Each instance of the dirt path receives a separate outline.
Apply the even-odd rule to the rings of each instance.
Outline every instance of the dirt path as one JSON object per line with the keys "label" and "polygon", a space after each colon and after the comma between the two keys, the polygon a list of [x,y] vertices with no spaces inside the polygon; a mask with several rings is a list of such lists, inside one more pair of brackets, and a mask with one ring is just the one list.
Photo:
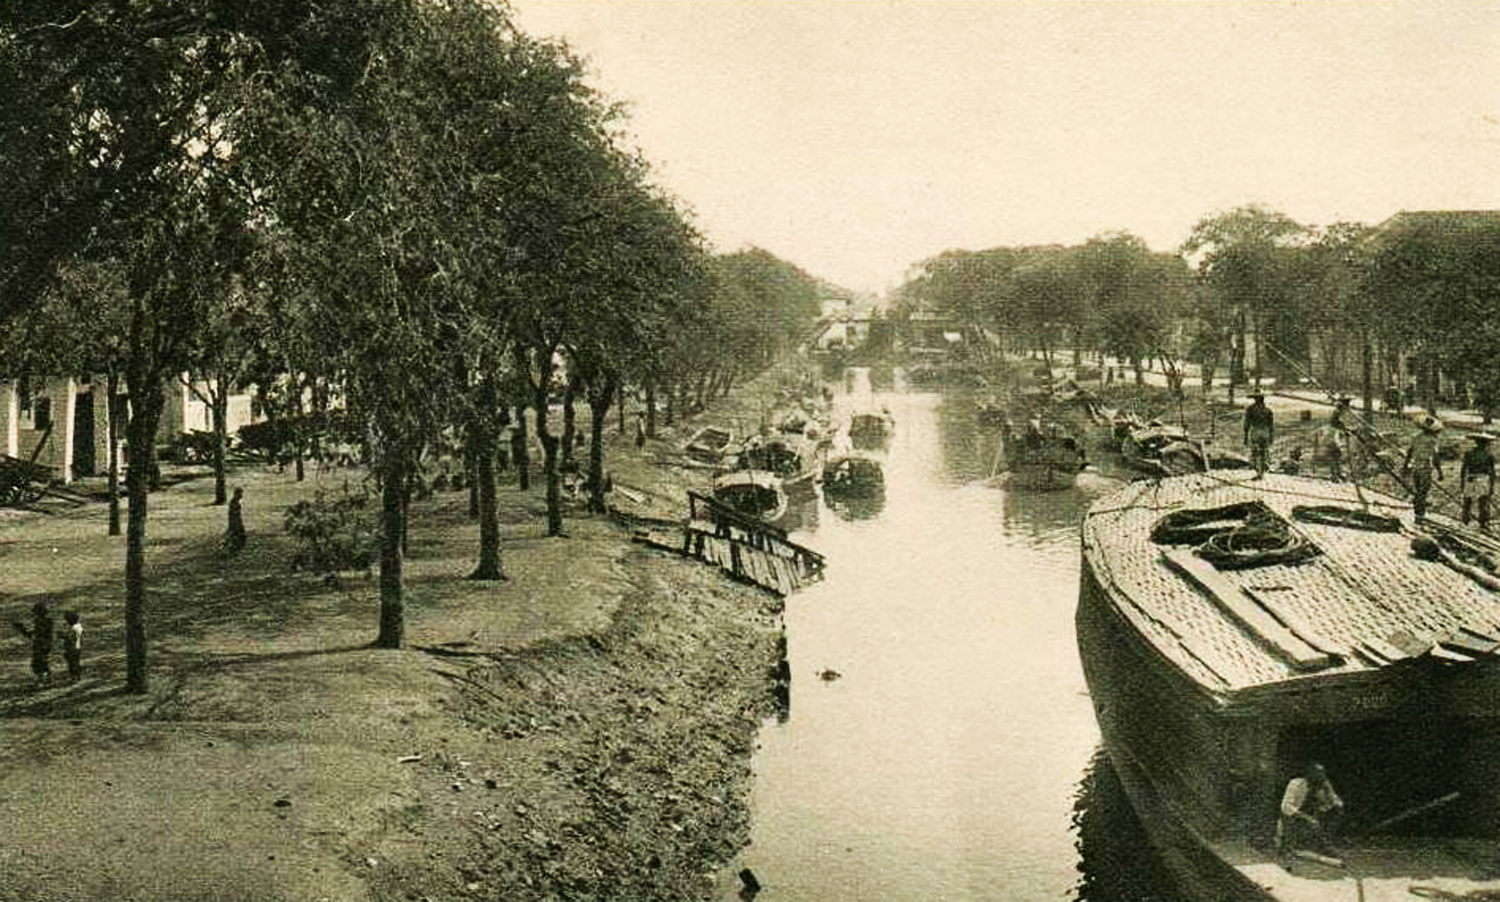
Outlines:
{"label": "dirt path", "polygon": [[[102,505],[58,516],[10,515],[0,519],[0,818],[0,899],[38,900],[689,899],[704,896],[715,872],[748,838],[749,753],[758,723],[773,710],[767,674],[776,663],[780,600],[672,556],[641,550],[606,519],[570,518],[568,539],[545,538],[539,485],[526,494],[502,487],[506,583],[466,582],[478,539],[462,493],[441,494],[415,509],[407,570],[407,649],[372,650],[378,604],[374,581],[357,575],[336,585],[286,570],[293,545],[279,530],[285,508],[317,489],[338,490],[358,473],[331,469],[299,485],[288,474],[246,469],[232,475],[245,489],[251,544],[233,560],[217,552],[225,511],[210,505],[211,479],[186,481],[152,497],[150,563],[151,692],[122,695],[122,539],[106,537]],[[24,641],[10,626],[40,593],[81,614],[86,625],[83,681],[32,689]],[[704,474],[676,466],[675,432],[636,453],[632,446],[612,450],[612,468],[666,509]],[[732,398],[734,411],[755,411],[775,392],[769,377]]]}

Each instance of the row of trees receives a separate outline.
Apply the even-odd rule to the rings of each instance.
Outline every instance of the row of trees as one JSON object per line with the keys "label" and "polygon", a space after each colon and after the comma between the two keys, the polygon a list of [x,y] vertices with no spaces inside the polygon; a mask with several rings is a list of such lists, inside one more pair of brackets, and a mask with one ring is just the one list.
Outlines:
{"label": "row of trees", "polygon": [[[1318,375],[1342,388],[1360,387],[1369,407],[1381,370],[1388,381],[1401,371],[1400,361],[1416,362],[1427,397],[1436,389],[1437,372],[1474,389],[1482,408],[1500,401],[1500,370],[1490,365],[1500,320],[1500,216],[1486,213],[1401,214],[1379,227],[1351,223],[1309,228],[1276,211],[1251,205],[1202,218],[1176,253],[1153,253],[1140,238],[1128,233],[1107,233],[1079,245],[949,251],[923,262],[900,289],[898,309],[928,308],[1004,335],[1015,346],[1051,355],[1060,348],[1103,353],[1138,363],[1158,359],[1169,374],[1178,374],[1183,360],[1200,364],[1207,380],[1226,363],[1233,381],[1269,373],[1292,379],[1313,374],[1315,356],[1323,365]],[[1259,349],[1248,369],[1247,350]]]}
{"label": "row of trees", "polygon": [[[814,280],[761,250],[713,257],[674,200],[650,184],[648,168],[622,141],[620,110],[585,84],[583,67],[564,45],[521,33],[494,0],[276,0],[164,0],[152,4],[59,0],[0,9],[0,93],[8,99],[0,140],[0,183],[6,186],[6,215],[0,218],[0,341],[8,373],[104,372],[128,388],[127,443],[133,458],[128,490],[125,622],[128,690],[147,689],[144,552],[150,463],[167,383],[189,372],[208,390],[221,435],[216,456],[222,495],[222,404],[231,385],[253,379],[272,413],[290,418],[337,398],[356,427],[382,495],[379,646],[399,647],[403,628],[402,547],[411,489],[423,449],[459,435],[475,468],[481,540],[474,578],[503,579],[493,464],[497,437],[506,421],[535,428],[545,459],[549,534],[562,534],[560,458],[572,450],[573,401],[585,398],[592,418],[591,503],[602,508],[604,419],[627,385],[644,387],[653,419],[659,391],[683,405],[762,365],[816,313]],[[559,389],[566,403],[562,425],[548,415]]]}

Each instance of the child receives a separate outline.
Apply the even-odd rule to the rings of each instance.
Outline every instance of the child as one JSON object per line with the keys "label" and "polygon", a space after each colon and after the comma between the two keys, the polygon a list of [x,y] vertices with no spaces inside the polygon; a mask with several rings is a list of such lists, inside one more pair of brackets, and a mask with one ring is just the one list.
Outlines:
{"label": "child", "polygon": [[51,612],[45,599],[37,599],[32,608],[33,619],[30,628],[18,620],[12,622],[18,631],[27,636],[31,642],[31,667],[38,689],[47,686],[50,681],[50,653],[54,630]]}
{"label": "child", "polygon": [[67,625],[61,637],[64,649],[64,655],[69,673],[70,681],[76,683],[81,679],[81,638],[83,631],[79,614],[75,611],[67,611],[64,616]]}

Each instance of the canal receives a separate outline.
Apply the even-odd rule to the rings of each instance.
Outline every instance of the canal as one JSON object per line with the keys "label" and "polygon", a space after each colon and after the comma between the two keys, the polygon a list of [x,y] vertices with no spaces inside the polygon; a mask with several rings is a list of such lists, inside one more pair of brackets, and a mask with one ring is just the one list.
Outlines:
{"label": "canal", "polygon": [[[1012,493],[991,476],[995,441],[977,427],[972,398],[959,391],[905,391],[898,373],[870,384],[870,371],[854,370],[835,402],[841,410],[872,401],[894,414],[896,431],[885,452],[886,497],[875,510],[841,511],[811,500],[794,537],[826,554],[831,563],[826,580],[789,598],[785,615],[793,680],[789,717],[763,726],[755,759],[752,844],[741,857],[763,886],[759,899],[793,902],[1068,899],[1096,902],[1172,898],[1103,754],[1075,645],[1072,619],[1078,585],[1078,520],[1090,501],[1119,483],[1087,471],[1074,489],[1049,493]],[[725,881],[723,898],[733,898],[739,881]]]}

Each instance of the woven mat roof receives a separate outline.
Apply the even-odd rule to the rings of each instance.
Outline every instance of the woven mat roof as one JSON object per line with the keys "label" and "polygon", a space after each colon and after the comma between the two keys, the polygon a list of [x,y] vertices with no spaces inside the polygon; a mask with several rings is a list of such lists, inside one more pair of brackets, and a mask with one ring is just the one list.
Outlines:
{"label": "woven mat roof", "polygon": [[1148,538],[1153,525],[1168,512],[1192,508],[1209,508],[1255,499],[1265,502],[1324,553],[1307,562],[1222,571],[1218,575],[1234,585],[1250,588],[1315,635],[1315,643],[1338,650],[1340,657],[1332,666],[1315,671],[1318,675],[1375,668],[1382,665],[1355,651],[1361,643],[1387,644],[1391,636],[1404,631],[1426,644],[1440,641],[1466,626],[1500,637],[1500,597],[1444,564],[1416,559],[1409,549],[1414,528],[1410,506],[1389,496],[1364,491],[1371,512],[1400,517],[1403,532],[1386,533],[1290,520],[1294,505],[1345,505],[1357,509],[1361,503],[1352,485],[1271,473],[1261,480],[1251,480],[1248,471],[1218,472],[1129,485],[1092,505],[1083,527],[1084,552],[1107,588],[1112,582],[1142,633],[1189,675],[1211,689],[1225,691],[1281,681],[1305,675],[1252,630],[1228,615],[1220,604],[1161,560],[1163,549]]}

